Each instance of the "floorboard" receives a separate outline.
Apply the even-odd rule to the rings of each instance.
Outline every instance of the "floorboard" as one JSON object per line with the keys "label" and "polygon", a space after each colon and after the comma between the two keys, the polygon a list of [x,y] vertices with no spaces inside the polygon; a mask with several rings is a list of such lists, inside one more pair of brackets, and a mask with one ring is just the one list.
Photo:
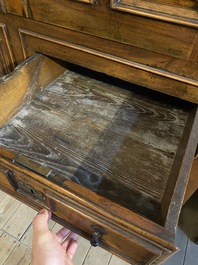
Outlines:
{"label": "floorboard", "polygon": [[7,195],[2,191],[0,191],[0,201]]}
{"label": "floorboard", "polygon": [[103,249],[99,247],[91,247],[84,260],[83,265],[97,265],[108,264],[110,260],[112,255],[110,253]]}
{"label": "floorboard", "polygon": [[91,247],[89,241],[81,237],[78,240],[78,246],[77,250],[73,259],[74,264],[77,265],[83,265],[83,263]]}
{"label": "floorboard", "polygon": [[110,260],[109,265],[128,265],[128,263],[119,258],[114,255],[113,254]]}
{"label": "floorboard", "polygon": [[0,202],[0,228],[2,228],[8,221],[13,215],[21,204],[21,203],[8,195],[5,195],[1,201]]}
{"label": "floorboard", "polygon": [[21,204],[17,210],[3,227],[3,230],[7,233],[18,239],[20,239],[28,228],[31,222],[31,221],[36,214],[36,211],[27,206],[23,204]]}
{"label": "floorboard", "polygon": [[31,249],[26,246],[25,246],[22,244],[18,243],[12,251],[6,260],[3,265],[29,265],[31,262]]}
{"label": "floorboard", "polygon": [[12,251],[15,247],[17,243],[16,239],[15,239],[11,237],[5,233],[3,233],[0,238],[0,250],[1,248],[0,254],[0,258],[1,264],[5,264],[4,263],[11,253]]}
{"label": "floorboard", "polygon": [[[32,209],[0,191],[0,265],[31,265],[31,251],[32,229],[32,219],[38,213]],[[161,265],[198,265],[198,246],[194,242],[197,237],[198,239],[198,190],[183,207],[180,217],[175,243],[180,249],[180,251]],[[98,247],[98,248],[91,247],[89,241],[79,237],[78,242],[78,248],[74,257],[73,260],[74,265],[127,265],[128,263],[111,254],[103,249]],[[62,227],[53,221],[50,221],[49,226],[55,233]]]}

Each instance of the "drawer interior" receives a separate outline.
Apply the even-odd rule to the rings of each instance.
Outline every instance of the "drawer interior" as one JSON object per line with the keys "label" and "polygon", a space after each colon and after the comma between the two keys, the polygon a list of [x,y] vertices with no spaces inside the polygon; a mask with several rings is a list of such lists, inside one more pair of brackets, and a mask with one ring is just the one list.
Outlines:
{"label": "drawer interior", "polygon": [[[141,87],[77,67],[68,64],[63,72],[53,81],[23,104],[27,95],[21,100],[21,104],[16,113],[2,124],[0,131],[0,145],[14,151],[18,154],[22,154],[51,169],[54,174],[61,175],[59,185],[63,187],[65,179],[75,182],[104,197],[157,223],[163,222],[160,217],[162,209],[162,205],[175,161],[176,154],[181,145],[182,138],[191,114],[195,107],[194,105],[171,97],[147,90]],[[35,86],[36,78],[32,78],[30,86]],[[179,172],[175,172],[175,179]],[[53,176],[49,179],[53,182]]]}

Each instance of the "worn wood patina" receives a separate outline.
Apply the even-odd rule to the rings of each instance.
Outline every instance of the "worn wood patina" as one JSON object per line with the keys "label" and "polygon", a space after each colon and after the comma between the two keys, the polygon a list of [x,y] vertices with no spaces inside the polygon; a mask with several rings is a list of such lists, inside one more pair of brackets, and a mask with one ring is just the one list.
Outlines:
{"label": "worn wood patina", "polygon": [[182,104],[168,97],[163,97],[158,94],[146,95],[145,90],[133,90],[133,85],[117,80],[118,86],[112,85],[72,71],[66,70],[63,74],[21,109],[15,117],[0,129],[0,144],[18,153],[26,155],[36,161],[47,166],[63,177],[71,180],[89,189],[153,220],[157,221],[160,210],[160,205],[173,163],[176,152],[182,136],[189,113],[192,108],[190,104]]}

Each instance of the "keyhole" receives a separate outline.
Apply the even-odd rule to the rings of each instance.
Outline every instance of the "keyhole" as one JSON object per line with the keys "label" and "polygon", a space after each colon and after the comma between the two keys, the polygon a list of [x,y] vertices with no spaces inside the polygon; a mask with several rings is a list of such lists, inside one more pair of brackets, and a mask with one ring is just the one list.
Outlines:
{"label": "keyhole", "polygon": [[34,193],[33,189],[30,189],[31,193],[34,194]]}

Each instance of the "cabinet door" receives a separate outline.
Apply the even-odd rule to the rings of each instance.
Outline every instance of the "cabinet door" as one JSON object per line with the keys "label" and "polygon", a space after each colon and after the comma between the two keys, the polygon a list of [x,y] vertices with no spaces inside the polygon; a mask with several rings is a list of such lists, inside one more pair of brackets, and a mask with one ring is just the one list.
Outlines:
{"label": "cabinet door", "polygon": [[0,24],[0,77],[11,72],[14,68],[14,61],[11,49],[9,42],[8,32],[7,32],[5,24],[1,23]]}
{"label": "cabinet door", "polygon": [[150,1],[144,0],[111,0],[111,8],[122,11],[136,14],[164,20],[198,27],[197,26],[198,18],[198,1],[194,0],[154,0]]}

